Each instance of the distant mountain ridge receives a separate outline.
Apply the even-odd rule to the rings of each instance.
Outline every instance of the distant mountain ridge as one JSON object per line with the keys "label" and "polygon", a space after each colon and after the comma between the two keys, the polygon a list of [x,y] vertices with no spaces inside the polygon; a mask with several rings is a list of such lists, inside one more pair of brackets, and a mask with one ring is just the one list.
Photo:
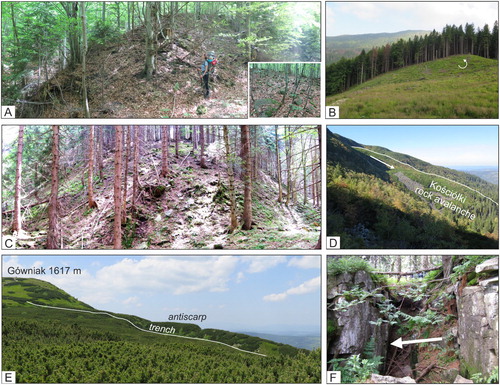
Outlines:
{"label": "distant mountain ridge", "polygon": [[374,47],[381,46],[390,43],[396,42],[400,39],[406,40],[414,37],[415,36],[422,36],[431,32],[426,30],[405,30],[405,31],[381,33],[371,33],[355,35],[351,34],[332,36],[326,36],[326,65],[328,65],[339,60],[343,57],[348,58],[353,58],[360,54],[363,49],[367,51]]}

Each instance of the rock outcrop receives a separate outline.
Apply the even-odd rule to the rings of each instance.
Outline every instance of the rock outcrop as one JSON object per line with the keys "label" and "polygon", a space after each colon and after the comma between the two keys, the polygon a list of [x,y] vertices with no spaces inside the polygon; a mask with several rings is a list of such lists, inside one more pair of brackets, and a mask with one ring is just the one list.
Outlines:
{"label": "rock outcrop", "polygon": [[328,313],[328,320],[333,326],[333,332],[329,333],[328,339],[328,347],[329,353],[335,357],[347,357],[354,354],[362,354],[367,343],[373,338],[374,344],[374,355],[385,357],[387,352],[388,332],[388,327],[387,323],[383,323],[379,326],[371,324],[370,321],[375,322],[380,318],[379,312],[374,300],[369,298],[362,302],[348,307],[346,310],[338,311],[333,310],[334,306],[346,301],[349,302],[357,300],[354,298],[346,298],[342,293],[347,290],[351,290],[356,286],[368,292],[372,293],[376,287],[369,274],[364,271],[359,271],[355,273],[345,273],[330,277],[328,283],[328,301],[330,304],[330,309]]}
{"label": "rock outcrop", "polygon": [[472,374],[480,373],[484,376],[490,375],[494,367],[498,366],[498,280],[498,256],[488,260],[476,267],[476,273],[489,274],[484,278],[480,276],[477,286],[466,286],[457,297],[458,313],[458,343],[460,347],[461,375],[469,378]]}

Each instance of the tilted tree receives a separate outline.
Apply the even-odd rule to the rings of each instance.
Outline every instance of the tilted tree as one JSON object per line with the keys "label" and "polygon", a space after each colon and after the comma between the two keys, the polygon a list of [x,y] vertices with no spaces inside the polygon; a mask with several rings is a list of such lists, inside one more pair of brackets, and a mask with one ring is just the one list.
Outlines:
{"label": "tilted tree", "polygon": [[162,167],[161,171],[160,176],[165,177],[168,175],[168,157],[169,137],[170,127],[165,125],[164,125],[160,128],[162,128]]}
{"label": "tilted tree", "polygon": [[236,214],[236,203],[234,182],[233,159],[233,153],[230,148],[228,129],[227,125],[223,125],[223,134],[225,146],[225,155],[227,166],[227,171],[229,183],[230,212],[230,222],[229,233],[232,234],[238,225]]}

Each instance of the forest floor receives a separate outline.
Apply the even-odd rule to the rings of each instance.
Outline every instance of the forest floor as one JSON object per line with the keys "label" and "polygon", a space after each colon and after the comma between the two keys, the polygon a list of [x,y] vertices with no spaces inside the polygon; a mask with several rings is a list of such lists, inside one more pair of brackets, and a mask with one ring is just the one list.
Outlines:
{"label": "forest floor", "polygon": [[[217,157],[216,142],[207,149],[207,169],[200,168],[198,156],[193,154],[191,147],[181,145],[178,158],[170,152],[169,162],[170,174],[164,178],[159,176],[161,165],[161,154],[160,141],[155,146],[143,149],[139,167],[140,191],[138,195],[137,209],[135,213],[131,212],[132,189],[131,164],[127,186],[127,221],[122,226],[122,247],[128,249],[313,249],[320,236],[320,217],[319,210],[304,204],[288,205],[277,203],[278,184],[268,176],[261,172],[253,186],[253,221],[255,225],[250,231],[237,230],[232,234],[228,234],[230,212],[226,168]],[[108,159],[104,166],[105,174],[103,180],[95,183],[95,198],[99,209],[89,209],[84,186],[80,176],[69,177],[60,189],[60,203],[62,208],[61,223],[64,249],[110,249],[113,244],[114,205],[113,192],[113,170],[112,159]],[[47,216],[46,209],[37,209],[38,216],[25,222],[25,236],[18,241],[21,248],[43,248],[46,240]],[[243,203],[243,183],[236,177],[237,215],[241,218]],[[9,227],[9,218],[4,218],[4,229]],[[69,191],[78,190],[82,191],[68,195]]]}
{"label": "forest floor", "polygon": [[[179,21],[180,27],[173,34],[173,38],[160,41],[156,64],[156,72],[150,81],[143,76],[145,57],[144,28],[138,28],[129,32],[116,41],[90,45],[87,60],[89,104],[91,118],[247,118],[247,65],[235,38],[216,28],[207,21],[202,21],[194,28]],[[50,104],[40,105],[29,104],[19,112],[24,117],[57,118],[84,118],[81,106],[81,67],[74,70],[67,69],[60,71],[51,79],[40,87],[31,97],[33,101]],[[199,74],[204,52],[215,50],[218,61],[215,78],[211,84],[211,94],[209,99],[204,98]]]}
{"label": "forest floor", "polygon": [[287,85],[283,74],[261,69],[252,69],[250,72],[250,117],[320,117],[320,84],[319,79],[311,79],[304,77],[289,76]]}

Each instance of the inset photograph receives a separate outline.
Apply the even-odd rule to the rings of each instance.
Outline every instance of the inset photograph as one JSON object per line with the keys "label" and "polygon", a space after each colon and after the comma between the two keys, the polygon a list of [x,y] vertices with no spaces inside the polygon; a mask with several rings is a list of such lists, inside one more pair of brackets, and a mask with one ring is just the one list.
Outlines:
{"label": "inset photograph", "polygon": [[329,126],[327,132],[327,235],[340,237],[340,248],[351,249],[498,249],[498,221],[499,217],[498,194],[498,126]]}
{"label": "inset photograph", "polygon": [[437,384],[468,383],[498,383],[498,256],[420,256],[328,256],[327,261],[327,370],[341,375],[341,383],[423,383]]}
{"label": "inset photograph", "polygon": [[311,249],[320,248],[321,212],[321,191],[320,126],[222,126],[218,125],[192,126],[55,126],[3,126],[2,189],[2,235],[14,237],[15,248],[32,249]]}
{"label": "inset photograph", "polygon": [[248,118],[248,78],[247,63],[251,61],[320,61],[320,2],[155,2],[18,2],[2,2],[2,106],[16,106],[16,118]]}
{"label": "inset photograph", "polygon": [[326,2],[326,106],[338,106],[340,119],[495,119],[499,117],[498,92],[498,2],[445,2],[441,1],[423,2]]}
{"label": "inset photograph", "polygon": [[2,370],[14,372],[18,383],[321,383],[320,321],[321,307],[321,256],[259,256],[243,257],[221,256],[124,257],[110,256],[3,256],[2,261]]}
{"label": "inset photograph", "polygon": [[250,63],[250,117],[320,117],[320,87],[321,67],[320,63]]}

